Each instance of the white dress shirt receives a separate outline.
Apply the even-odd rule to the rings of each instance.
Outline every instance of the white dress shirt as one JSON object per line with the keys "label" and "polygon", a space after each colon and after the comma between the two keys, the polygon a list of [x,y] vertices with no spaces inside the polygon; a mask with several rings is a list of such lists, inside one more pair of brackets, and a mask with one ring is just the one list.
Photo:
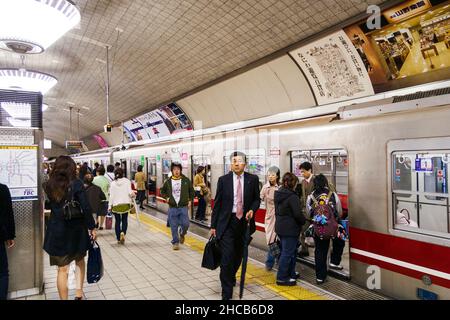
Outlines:
{"label": "white dress shirt", "polygon": [[[237,185],[238,181],[237,174],[233,172],[233,190],[234,196],[232,213],[236,213],[237,207]],[[244,171],[240,176],[241,189],[242,197],[242,207],[244,204]]]}

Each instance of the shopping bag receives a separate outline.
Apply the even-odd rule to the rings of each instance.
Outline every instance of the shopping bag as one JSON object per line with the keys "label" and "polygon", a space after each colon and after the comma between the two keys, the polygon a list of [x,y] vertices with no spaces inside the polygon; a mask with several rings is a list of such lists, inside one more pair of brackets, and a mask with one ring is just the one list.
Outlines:
{"label": "shopping bag", "polygon": [[89,284],[96,283],[103,277],[104,272],[104,268],[100,248],[97,242],[93,240],[90,247],[88,252],[87,275],[86,277]]}
{"label": "shopping bag", "polygon": [[208,242],[205,247],[201,266],[204,268],[206,268],[211,270],[215,270],[220,264],[221,256],[221,252],[218,241],[217,240],[214,236],[211,236]]}
{"label": "shopping bag", "polygon": [[277,236],[274,242],[269,244],[268,247],[269,247],[269,251],[274,258],[278,259],[281,253],[281,245],[280,241],[278,237]]}
{"label": "shopping bag", "polygon": [[76,289],[76,265],[75,261],[72,261],[69,266],[68,281],[68,288],[69,290]]}
{"label": "shopping bag", "polygon": [[108,230],[112,229],[112,227],[113,217],[111,213],[110,212],[106,215],[105,224],[105,229]]}

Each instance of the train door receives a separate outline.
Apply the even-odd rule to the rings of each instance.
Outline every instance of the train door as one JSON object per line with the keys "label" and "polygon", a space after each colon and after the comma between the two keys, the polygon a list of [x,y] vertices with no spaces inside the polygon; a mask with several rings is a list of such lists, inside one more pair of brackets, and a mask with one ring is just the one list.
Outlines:
{"label": "train door", "polygon": [[156,158],[152,157],[148,157],[150,158],[147,158],[147,181],[148,189],[147,204],[152,207],[156,209],[157,203],[156,197],[157,169]]}
{"label": "train door", "polygon": [[[211,191],[211,158],[208,156],[191,156],[191,171],[192,169],[191,176],[193,181],[199,167],[199,166],[203,166],[205,169],[205,183],[209,191],[207,195],[203,197],[206,202],[205,221],[195,220],[199,223],[209,226],[211,225],[211,198],[212,200]],[[191,219],[194,220],[197,214],[198,206],[199,202],[198,198],[199,194],[196,190],[196,197],[194,200],[193,206],[191,208]]]}
{"label": "train door", "polygon": [[[342,207],[341,223],[345,228],[348,234],[349,229],[348,218],[348,160],[346,150],[342,149],[328,149],[324,150],[299,150],[291,151],[291,171],[302,181],[303,179],[299,167],[302,162],[309,161],[312,165],[314,175],[323,174],[327,179],[333,190],[338,194]],[[346,278],[350,278],[350,252],[349,239],[345,239],[345,246],[341,263],[343,270],[329,270]],[[314,258],[314,250],[309,247],[309,256],[298,258],[310,265],[315,265]],[[313,241],[306,241],[313,246]],[[330,244],[330,250],[332,250],[331,246]]]}

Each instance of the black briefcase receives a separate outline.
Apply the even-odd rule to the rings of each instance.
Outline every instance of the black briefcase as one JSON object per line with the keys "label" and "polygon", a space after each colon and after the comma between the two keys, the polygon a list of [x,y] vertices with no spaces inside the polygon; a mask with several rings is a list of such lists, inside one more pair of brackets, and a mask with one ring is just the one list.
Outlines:
{"label": "black briefcase", "polygon": [[221,256],[221,252],[218,241],[214,236],[211,236],[208,242],[205,247],[203,255],[202,263],[202,267],[207,269],[214,270],[220,265]]}

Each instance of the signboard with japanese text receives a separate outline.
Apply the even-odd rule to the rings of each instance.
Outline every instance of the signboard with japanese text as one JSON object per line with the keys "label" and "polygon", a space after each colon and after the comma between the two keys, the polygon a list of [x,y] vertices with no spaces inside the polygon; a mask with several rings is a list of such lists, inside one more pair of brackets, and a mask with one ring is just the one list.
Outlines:
{"label": "signboard with japanese text", "polygon": [[290,54],[301,68],[308,80],[317,100],[318,105],[333,103],[368,96],[374,94],[373,88],[370,79],[362,61],[355,48],[345,32],[341,30],[337,32],[300,48],[290,52]]}

